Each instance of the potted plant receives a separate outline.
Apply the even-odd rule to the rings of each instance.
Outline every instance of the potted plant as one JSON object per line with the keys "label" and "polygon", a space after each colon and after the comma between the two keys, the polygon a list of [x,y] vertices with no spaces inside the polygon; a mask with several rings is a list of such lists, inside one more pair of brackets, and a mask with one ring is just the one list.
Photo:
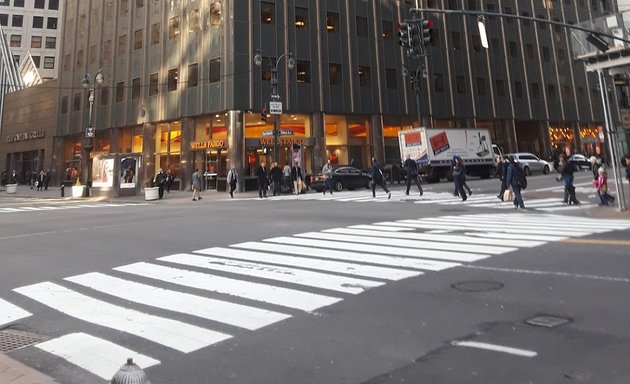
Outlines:
{"label": "potted plant", "polygon": [[78,177],[74,186],[72,186],[72,197],[75,198],[83,197],[84,195],[84,190],[86,187],[85,185],[81,185],[80,180]]}
{"label": "potted plant", "polygon": [[17,191],[17,183],[13,183],[15,184],[7,184],[6,187],[6,192],[9,194],[15,194]]}
{"label": "potted plant", "polygon": [[147,201],[154,200],[158,200],[159,196],[158,187],[154,187],[152,181],[146,181],[144,190],[145,196],[145,200]]}

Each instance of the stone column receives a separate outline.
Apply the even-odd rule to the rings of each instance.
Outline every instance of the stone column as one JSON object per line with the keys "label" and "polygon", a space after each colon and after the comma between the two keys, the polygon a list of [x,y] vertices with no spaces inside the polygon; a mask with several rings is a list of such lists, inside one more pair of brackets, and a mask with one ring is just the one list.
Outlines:
{"label": "stone column", "polygon": [[580,126],[579,122],[575,121],[574,121],[570,123],[573,131],[574,138],[573,143],[573,147],[571,151],[572,155],[574,153],[581,153],[581,147],[580,130]]}
{"label": "stone column", "polygon": [[325,128],[325,115],[321,112],[312,113],[311,122],[311,135],[314,141],[313,156],[313,173],[316,173],[323,165],[327,161],[326,151]]}
{"label": "stone column", "polygon": [[383,124],[382,115],[378,114],[370,115],[370,134],[372,150],[372,157],[374,157],[382,164],[386,164],[386,159],[384,158],[385,150],[384,145],[383,128]]}
{"label": "stone column", "polygon": [[245,190],[244,181],[245,148],[244,129],[244,120],[242,111],[236,110],[229,110],[227,118],[227,147],[228,152],[227,157],[227,165],[228,171],[233,167],[235,167],[238,173],[238,178],[237,191],[242,192]]}
{"label": "stone column", "polygon": [[142,172],[142,188],[146,187],[148,183],[152,182],[156,172],[155,157],[155,137],[156,129],[154,125],[150,124],[143,124],[143,153],[142,151],[144,169]]}
{"label": "stone column", "polygon": [[[193,167],[191,146],[194,136],[194,119],[190,118],[182,118],[181,123],[181,169],[179,177],[180,179],[180,190],[186,190],[186,186],[191,185],[191,178],[194,171]],[[204,168],[199,171],[203,172]]]}
{"label": "stone column", "polygon": [[120,153],[121,151],[120,144],[121,128],[110,128],[109,130],[110,150],[110,154]]}
{"label": "stone column", "polygon": [[64,146],[65,138],[62,136],[54,136],[53,139],[52,149],[51,178],[51,185],[60,185],[65,179],[65,169]]}
{"label": "stone column", "polygon": [[539,138],[541,142],[541,148],[543,157],[546,160],[547,155],[551,152],[551,141],[549,133],[549,125],[548,121],[539,121]]}
{"label": "stone column", "polygon": [[518,152],[518,142],[517,140],[515,124],[513,118],[508,120],[504,120],[503,123],[508,147],[507,152],[509,153]]}

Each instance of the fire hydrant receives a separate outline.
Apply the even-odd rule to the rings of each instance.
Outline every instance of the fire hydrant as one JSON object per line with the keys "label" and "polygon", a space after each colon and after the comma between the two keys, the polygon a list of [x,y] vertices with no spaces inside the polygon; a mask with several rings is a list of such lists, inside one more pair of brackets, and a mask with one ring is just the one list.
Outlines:
{"label": "fire hydrant", "polygon": [[151,383],[143,370],[137,365],[133,362],[132,358],[128,358],[126,364],[124,365],[116,372],[111,380],[110,384],[151,384]]}
{"label": "fire hydrant", "polygon": [[65,197],[65,184],[62,183],[61,187],[60,188],[60,193],[61,197]]}

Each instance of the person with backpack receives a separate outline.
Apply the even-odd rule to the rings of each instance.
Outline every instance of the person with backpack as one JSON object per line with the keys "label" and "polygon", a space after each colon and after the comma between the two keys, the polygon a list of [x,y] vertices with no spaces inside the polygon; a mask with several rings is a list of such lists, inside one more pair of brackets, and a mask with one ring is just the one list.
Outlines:
{"label": "person with backpack", "polygon": [[598,205],[606,205],[606,206],[614,204],[615,198],[608,193],[607,176],[605,169],[601,166],[598,170],[598,178],[594,180],[594,186],[596,187],[597,193],[601,203]]}
{"label": "person with backpack", "polygon": [[464,189],[465,179],[465,168],[463,162],[459,156],[453,155],[452,159],[451,170],[453,178],[454,184],[454,196],[460,196],[462,199],[462,201],[466,201],[468,197]]}
{"label": "person with backpack", "polygon": [[372,191],[373,197],[376,197],[375,193],[376,185],[380,185],[383,190],[388,194],[388,199],[392,198],[391,197],[391,192],[387,189],[385,178],[381,166],[376,159],[377,158],[372,158],[372,166],[370,170],[370,174],[372,181]]}
{"label": "person with backpack", "polygon": [[576,205],[580,205],[580,202],[576,199],[575,188],[573,184],[574,176],[575,166],[568,161],[565,154],[560,154],[559,158],[559,162],[558,171],[560,173],[560,177],[555,179],[559,181],[562,180],[564,187],[564,203],[569,205],[573,204]]}
{"label": "person with backpack", "polygon": [[520,166],[515,162],[513,157],[509,157],[509,164],[507,170],[507,184],[512,190],[514,194],[514,199],[513,204],[516,210],[518,208],[525,209],[525,208],[521,193],[521,189],[526,188],[526,179],[523,171]]}
{"label": "person with backpack", "polygon": [[416,161],[411,159],[409,153],[403,165],[406,172],[406,190],[405,194],[409,196],[409,192],[412,181],[415,183],[418,189],[421,197],[423,194],[423,190],[418,179],[418,172],[417,165]]}

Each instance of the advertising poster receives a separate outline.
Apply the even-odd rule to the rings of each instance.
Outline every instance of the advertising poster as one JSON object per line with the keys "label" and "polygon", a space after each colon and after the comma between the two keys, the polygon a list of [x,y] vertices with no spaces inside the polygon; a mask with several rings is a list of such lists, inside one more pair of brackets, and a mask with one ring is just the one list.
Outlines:
{"label": "advertising poster", "polygon": [[120,189],[132,189],[136,187],[137,173],[137,167],[138,165],[137,158],[133,157],[121,158],[120,175]]}
{"label": "advertising poster", "polygon": [[92,172],[92,187],[113,187],[113,173],[114,159],[110,158],[103,158],[97,157],[93,159]]}

